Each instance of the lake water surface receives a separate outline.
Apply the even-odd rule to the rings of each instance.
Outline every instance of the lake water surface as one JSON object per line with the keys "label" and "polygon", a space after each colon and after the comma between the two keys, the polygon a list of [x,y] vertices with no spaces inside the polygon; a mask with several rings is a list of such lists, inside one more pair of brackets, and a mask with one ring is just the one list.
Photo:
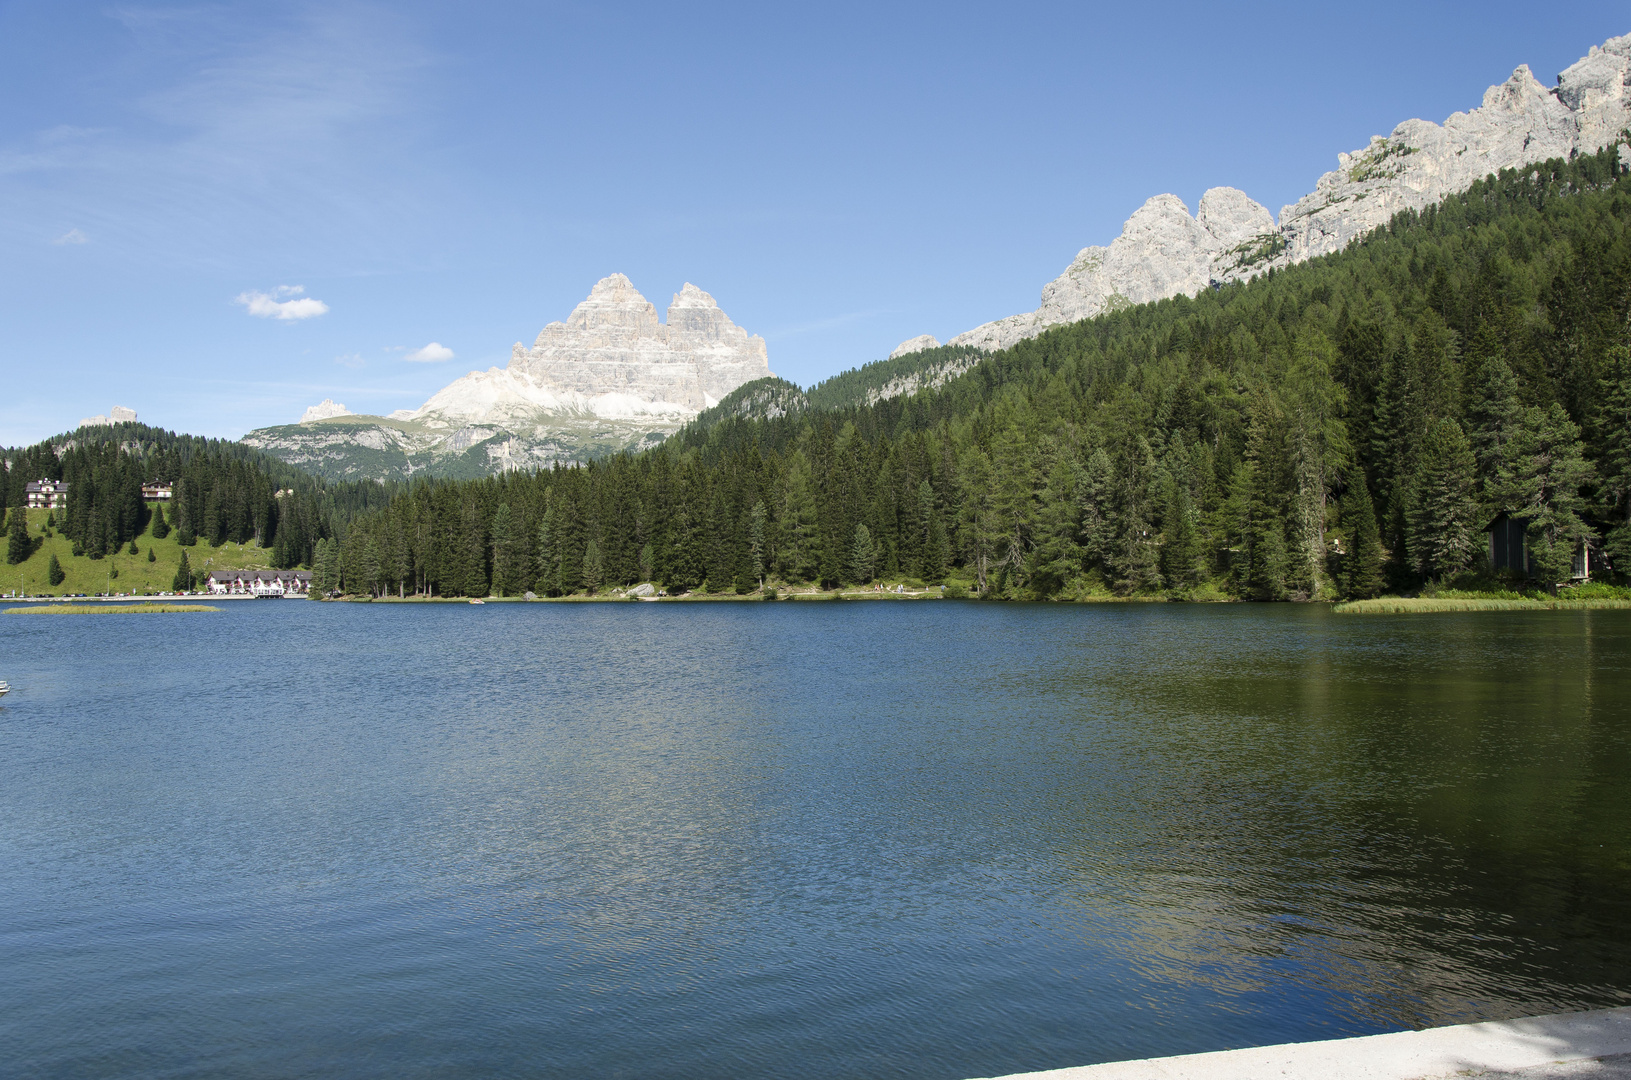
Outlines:
{"label": "lake water surface", "polygon": [[0,617],[0,675],[16,688],[0,705],[0,1074],[36,1077],[358,1077],[957,1078],[1631,1002],[1631,612],[1339,617],[1320,607],[932,603],[341,605],[286,601],[233,603],[216,615]]}

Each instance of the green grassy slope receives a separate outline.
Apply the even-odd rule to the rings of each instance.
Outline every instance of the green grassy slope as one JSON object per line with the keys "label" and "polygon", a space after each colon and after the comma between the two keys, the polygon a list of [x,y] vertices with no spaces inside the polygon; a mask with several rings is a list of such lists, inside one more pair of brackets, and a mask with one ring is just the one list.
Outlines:
{"label": "green grassy slope", "polygon": [[[28,514],[29,536],[35,540],[35,550],[28,560],[16,565],[0,563],[0,593],[10,594],[20,589],[31,595],[56,595],[114,593],[149,595],[170,590],[183,550],[187,552],[192,570],[200,576],[213,569],[262,569],[270,567],[270,552],[252,543],[240,545],[231,542],[214,549],[202,542],[184,550],[177,544],[174,530],[164,540],[154,540],[148,531],[136,539],[140,554],[128,555],[128,545],[117,555],[96,560],[72,554],[72,543],[58,531],[47,537],[42,530],[49,511],[29,510]],[[54,552],[67,576],[62,585],[50,586],[47,578],[48,564]],[[152,563],[147,560],[150,549],[156,558]],[[118,572],[118,578],[109,576],[114,567]]]}

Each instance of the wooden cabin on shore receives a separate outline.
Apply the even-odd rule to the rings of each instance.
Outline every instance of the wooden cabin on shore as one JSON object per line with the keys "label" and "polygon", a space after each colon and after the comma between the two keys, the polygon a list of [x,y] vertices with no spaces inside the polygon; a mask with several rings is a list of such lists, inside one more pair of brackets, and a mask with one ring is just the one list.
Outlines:
{"label": "wooden cabin on shore", "polygon": [[[1485,528],[1487,540],[1487,557],[1490,568],[1496,571],[1508,571],[1524,577],[1534,577],[1535,571],[1527,537],[1529,518],[1502,511]],[[1599,541],[1589,540],[1577,544],[1572,559],[1570,577],[1573,581],[1586,581],[1595,572],[1600,573],[1608,567]]]}

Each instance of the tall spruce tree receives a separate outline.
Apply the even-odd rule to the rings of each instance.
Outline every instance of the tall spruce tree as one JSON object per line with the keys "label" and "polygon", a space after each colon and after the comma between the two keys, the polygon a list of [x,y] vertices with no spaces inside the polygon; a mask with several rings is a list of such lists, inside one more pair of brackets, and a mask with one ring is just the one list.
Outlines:
{"label": "tall spruce tree", "polygon": [[1619,343],[1608,350],[1604,360],[1604,373],[1599,385],[1595,424],[1601,453],[1597,464],[1603,513],[1609,525],[1604,548],[1622,573],[1631,570],[1631,347]]}
{"label": "tall spruce tree", "polygon": [[1587,505],[1581,489],[1593,478],[1593,469],[1585,459],[1578,429],[1560,404],[1554,403],[1545,409],[1535,406],[1524,408],[1518,430],[1508,447],[1508,459],[1495,485],[1498,505],[1526,521],[1531,567],[1542,582],[1560,582],[1567,578],[1577,545],[1596,536],[1581,516]]}
{"label": "tall spruce tree", "polygon": [[1490,491],[1506,461],[1507,449],[1518,429],[1521,415],[1520,384],[1503,357],[1493,355],[1483,360],[1473,375],[1467,411],[1467,437],[1476,460],[1479,488],[1483,492],[1486,509],[1500,509],[1490,506]]}
{"label": "tall spruce tree", "polygon": [[27,531],[26,510],[22,507],[14,507],[11,511],[8,531],[7,554],[7,563],[17,565],[26,561],[33,554],[33,542]]}
{"label": "tall spruce tree", "polygon": [[560,596],[558,575],[560,554],[558,542],[557,517],[553,501],[546,499],[545,506],[538,528],[534,553],[534,588],[541,596]]}
{"label": "tall spruce tree", "polygon": [[765,569],[766,541],[766,524],[767,512],[763,500],[754,503],[749,516],[749,550],[748,569],[758,588],[763,588]]}
{"label": "tall spruce tree", "polygon": [[1450,576],[1468,567],[1477,548],[1478,509],[1475,494],[1477,462],[1465,435],[1456,420],[1446,418],[1435,421],[1422,445],[1408,510],[1408,549],[1415,568],[1424,579],[1435,580]]}
{"label": "tall spruce tree", "polygon": [[195,585],[195,578],[191,568],[188,553],[183,549],[179,564],[171,584],[172,591],[179,593],[191,592]]}
{"label": "tall spruce tree", "polygon": [[[1029,576],[1032,588],[1040,595],[1049,595],[1061,589],[1082,571],[1082,549],[1078,538],[1081,525],[1077,489],[1080,481],[1081,467],[1071,454],[1056,454],[1047,474],[1036,515],[1034,545],[1030,554]],[[929,507],[932,511],[932,492],[928,492]]]}
{"label": "tall spruce tree", "polygon": [[854,584],[868,584],[874,578],[875,550],[870,532],[864,524],[857,524],[853,533],[848,566],[848,576]]}
{"label": "tall spruce tree", "polygon": [[519,521],[508,503],[501,503],[494,514],[492,529],[493,592],[501,596],[515,596],[524,590],[525,578],[524,573],[528,562],[524,546],[521,542]]}
{"label": "tall spruce tree", "polygon": [[590,538],[585,545],[580,578],[583,589],[592,596],[599,589],[604,577],[604,565],[600,546],[596,540]]}

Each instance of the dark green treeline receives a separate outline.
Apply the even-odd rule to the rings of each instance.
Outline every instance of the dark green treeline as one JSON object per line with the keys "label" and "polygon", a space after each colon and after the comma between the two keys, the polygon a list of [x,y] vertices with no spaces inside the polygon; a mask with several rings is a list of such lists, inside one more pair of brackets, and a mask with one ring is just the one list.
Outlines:
{"label": "dark green treeline", "polygon": [[[151,526],[161,538],[174,529],[183,545],[257,542],[272,549],[272,564],[283,569],[312,562],[319,541],[340,535],[356,514],[388,505],[397,488],[370,482],[331,485],[239,443],[181,435],[139,424],[127,423],[82,430],[23,449],[4,451],[0,483],[6,506],[23,506],[26,482],[47,479],[67,481],[67,507],[54,516],[60,531],[74,542],[76,551],[94,558],[114,552]],[[161,480],[174,484],[174,496],[155,522],[141,492],[143,482]]]}
{"label": "dark green treeline", "polygon": [[809,410],[772,419],[732,418],[684,431],[656,451],[537,474],[415,487],[316,553],[327,587],[452,595],[562,593],[651,579],[675,589],[749,589],[765,576],[833,585],[897,574],[934,582],[955,571],[992,596],[1053,597],[1098,592],[1232,595],[1263,600],[1358,595],[1450,578],[1481,564],[1484,521],[1501,509],[1526,515],[1542,574],[1563,573],[1578,541],[1601,537],[1622,566],[1631,561],[1631,352],[1631,184],[1614,151],[1492,178],[1424,213],[1406,213],[1346,252],[1191,298],[1178,298],[1063,327],[993,356],[941,388],[862,407]]}

